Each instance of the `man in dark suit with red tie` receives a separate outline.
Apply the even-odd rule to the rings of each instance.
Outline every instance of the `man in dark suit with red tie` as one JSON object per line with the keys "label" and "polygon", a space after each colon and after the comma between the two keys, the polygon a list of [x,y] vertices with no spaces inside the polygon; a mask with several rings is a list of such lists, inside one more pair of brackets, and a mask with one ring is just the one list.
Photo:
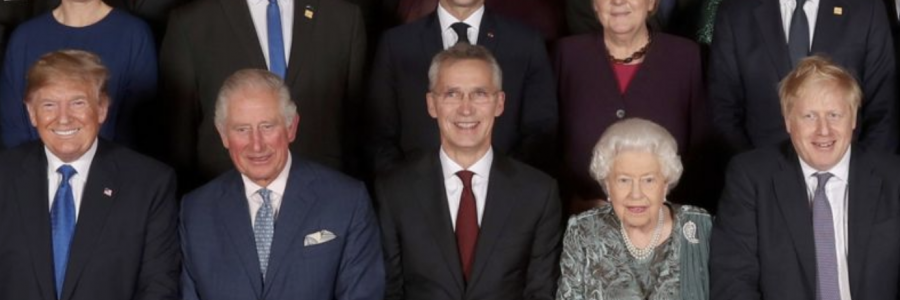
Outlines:
{"label": "man in dark suit with red tie", "polygon": [[462,43],[436,55],[429,71],[431,88],[427,96],[427,113],[436,120],[440,133],[440,147],[406,163],[389,174],[376,180],[376,197],[382,232],[387,277],[386,300],[406,299],[454,300],[473,299],[554,299],[559,271],[561,228],[561,205],[554,180],[533,168],[497,153],[491,145],[495,119],[505,112],[506,96],[501,87],[502,80],[498,64],[485,48]]}
{"label": "man in dark suit with red tie", "polygon": [[63,50],[45,55],[29,70],[27,96],[25,101],[32,124],[37,128],[41,141],[24,144],[0,154],[0,299],[87,300],[114,300],[133,299],[154,300],[177,299],[179,295],[180,248],[177,235],[178,208],[175,197],[175,175],[171,168],[128,149],[98,138],[98,132],[105,119],[111,101],[105,90],[108,72],[95,54],[77,50]]}
{"label": "man in dark suit with red tie", "polygon": [[419,153],[437,150],[440,134],[426,113],[425,102],[420,100],[429,88],[426,76],[431,59],[439,52],[461,41],[483,46],[492,52],[502,69],[506,98],[506,112],[497,119],[493,141],[494,150],[499,154],[508,155],[545,170],[551,169],[556,147],[555,141],[558,113],[555,82],[544,42],[538,33],[519,23],[503,17],[486,7],[484,0],[441,0],[435,11],[425,18],[391,29],[383,35],[374,61],[366,107],[370,132],[367,148],[372,169],[375,173],[387,171]]}

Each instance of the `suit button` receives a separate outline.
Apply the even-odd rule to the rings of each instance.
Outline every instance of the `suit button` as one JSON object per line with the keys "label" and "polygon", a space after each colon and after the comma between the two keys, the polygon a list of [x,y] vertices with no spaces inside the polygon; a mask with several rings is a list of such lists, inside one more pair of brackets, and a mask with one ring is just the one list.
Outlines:
{"label": "suit button", "polygon": [[625,110],[623,109],[618,109],[616,112],[616,116],[620,119],[624,118],[625,116]]}

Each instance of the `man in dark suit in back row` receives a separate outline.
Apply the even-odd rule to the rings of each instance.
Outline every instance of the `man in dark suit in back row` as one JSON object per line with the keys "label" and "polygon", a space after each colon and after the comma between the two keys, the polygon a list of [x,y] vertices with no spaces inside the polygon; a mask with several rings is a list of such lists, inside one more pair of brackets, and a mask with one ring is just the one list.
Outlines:
{"label": "man in dark suit in back row", "polygon": [[169,167],[127,149],[98,138],[99,128],[106,118],[110,100],[105,90],[108,72],[96,55],[76,50],[64,50],[43,56],[29,71],[26,104],[32,124],[37,128],[41,141],[22,145],[0,154],[0,254],[0,299],[118,300],[127,299],[176,299],[178,295],[178,276],[180,265],[180,249],[176,231],[178,209],[175,197],[175,174]]}
{"label": "man in dark suit in back row", "polygon": [[735,153],[761,147],[778,145],[789,138],[780,119],[777,84],[801,59],[811,54],[824,54],[859,79],[864,99],[859,112],[857,136],[860,145],[874,151],[893,152],[898,145],[897,96],[895,55],[883,0],[723,0],[717,13],[713,41],[711,47],[708,88],[714,126]]}
{"label": "man in dark suit in back row", "polygon": [[321,164],[351,172],[357,147],[355,139],[359,137],[356,120],[359,111],[366,47],[365,28],[361,12],[357,6],[342,0],[196,0],[172,12],[167,34],[161,48],[160,65],[165,111],[170,139],[168,153],[180,175],[186,191],[232,168],[227,153],[221,146],[213,121],[214,106],[219,89],[226,78],[238,70],[249,68],[270,70],[283,79],[299,109],[303,111],[298,132],[298,142],[291,145],[291,150]]}
{"label": "man in dark suit in back row", "polygon": [[382,232],[387,275],[386,300],[413,299],[446,300],[481,299],[554,299],[559,271],[561,228],[561,206],[555,181],[537,170],[498,153],[491,145],[495,120],[506,111],[506,96],[501,86],[502,78],[498,63],[485,48],[462,43],[442,52],[434,58],[429,71],[430,90],[427,97],[427,113],[436,120],[440,133],[440,147],[407,162],[376,182],[376,197]]}
{"label": "man in dark suit in back row", "polygon": [[373,66],[366,110],[369,115],[371,135],[367,149],[370,166],[375,173],[392,169],[405,160],[423,152],[430,153],[438,148],[440,141],[438,129],[428,115],[425,103],[422,98],[429,90],[427,73],[431,59],[439,52],[457,43],[466,43],[483,46],[491,51],[502,68],[503,87],[506,92],[505,113],[497,119],[493,141],[494,150],[499,154],[508,155],[544,169],[551,169],[556,148],[555,139],[558,114],[555,82],[543,39],[534,31],[516,22],[504,18],[485,8],[484,0],[440,0],[435,13],[417,21],[391,29],[383,35]]}
{"label": "man in dark suit in back row", "polygon": [[711,299],[849,300],[900,299],[900,178],[900,159],[891,155],[868,152],[852,141],[853,131],[857,126],[857,116],[863,94],[851,74],[824,58],[812,57],[802,61],[781,83],[779,92],[784,124],[791,143],[759,149],[737,156],[728,167],[725,187],[711,236],[710,275]]}

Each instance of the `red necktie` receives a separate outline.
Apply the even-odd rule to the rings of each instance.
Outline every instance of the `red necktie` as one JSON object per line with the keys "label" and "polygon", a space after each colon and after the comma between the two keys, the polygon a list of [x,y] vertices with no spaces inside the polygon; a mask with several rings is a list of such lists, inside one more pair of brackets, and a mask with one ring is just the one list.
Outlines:
{"label": "red necktie", "polygon": [[464,170],[456,173],[463,183],[463,190],[460,198],[460,202],[456,222],[456,234],[458,250],[465,279],[469,280],[472,265],[474,260],[475,248],[479,231],[475,198],[472,187],[472,178],[474,173],[470,171]]}

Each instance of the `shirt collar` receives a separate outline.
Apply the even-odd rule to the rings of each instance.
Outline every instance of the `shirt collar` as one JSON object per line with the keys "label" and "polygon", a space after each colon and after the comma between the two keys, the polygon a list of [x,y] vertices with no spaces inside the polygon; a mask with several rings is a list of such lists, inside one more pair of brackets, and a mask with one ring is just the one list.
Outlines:
{"label": "shirt collar", "polygon": [[[467,169],[472,172],[477,176],[488,177],[493,159],[493,151],[491,147],[481,158]],[[464,169],[449,157],[442,147],[439,154],[442,168],[443,176],[445,180],[455,177],[457,172],[458,172]]]}
{"label": "shirt collar", "polygon": [[[797,1],[798,0],[779,0],[780,4],[783,5],[789,4],[796,5]],[[805,0],[806,3],[809,3],[817,7],[818,6],[819,0]]]}
{"label": "shirt collar", "polygon": [[[266,188],[277,195],[284,195],[292,163],[292,155],[289,153],[287,161],[284,167],[277,177]],[[245,189],[246,198],[250,199],[253,194],[257,193],[259,189],[264,188],[253,182],[248,176],[241,174],[241,175]]]}
{"label": "shirt collar", "polygon": [[[268,4],[269,0],[247,0],[247,3],[250,5],[254,6],[264,4]],[[278,0],[278,4],[280,5],[284,4],[286,0]],[[808,0],[806,1],[810,1],[812,0]]]}
{"label": "shirt collar", "polygon": [[834,166],[828,170],[817,170],[808,164],[801,158],[799,159],[802,171],[805,179],[811,178],[814,174],[822,172],[827,172],[832,174],[834,178],[839,179],[844,182],[848,182],[849,172],[849,167],[851,151],[851,147],[848,147],[848,149],[844,154],[840,161]]}
{"label": "shirt collar", "polygon": [[481,23],[482,18],[484,14],[485,9],[484,5],[483,5],[469,16],[466,20],[460,20],[451,14],[439,4],[437,9],[437,13],[438,17],[442,30],[446,30],[450,29],[452,24],[459,22],[463,22],[467,24],[474,29],[478,29]]}
{"label": "shirt collar", "polygon": [[96,153],[98,141],[96,137],[91,147],[80,157],[74,161],[68,163],[64,162],[50,151],[45,145],[44,149],[48,162],[49,173],[56,174],[59,167],[65,164],[71,165],[76,171],[76,175],[86,179],[88,175],[92,161]]}

